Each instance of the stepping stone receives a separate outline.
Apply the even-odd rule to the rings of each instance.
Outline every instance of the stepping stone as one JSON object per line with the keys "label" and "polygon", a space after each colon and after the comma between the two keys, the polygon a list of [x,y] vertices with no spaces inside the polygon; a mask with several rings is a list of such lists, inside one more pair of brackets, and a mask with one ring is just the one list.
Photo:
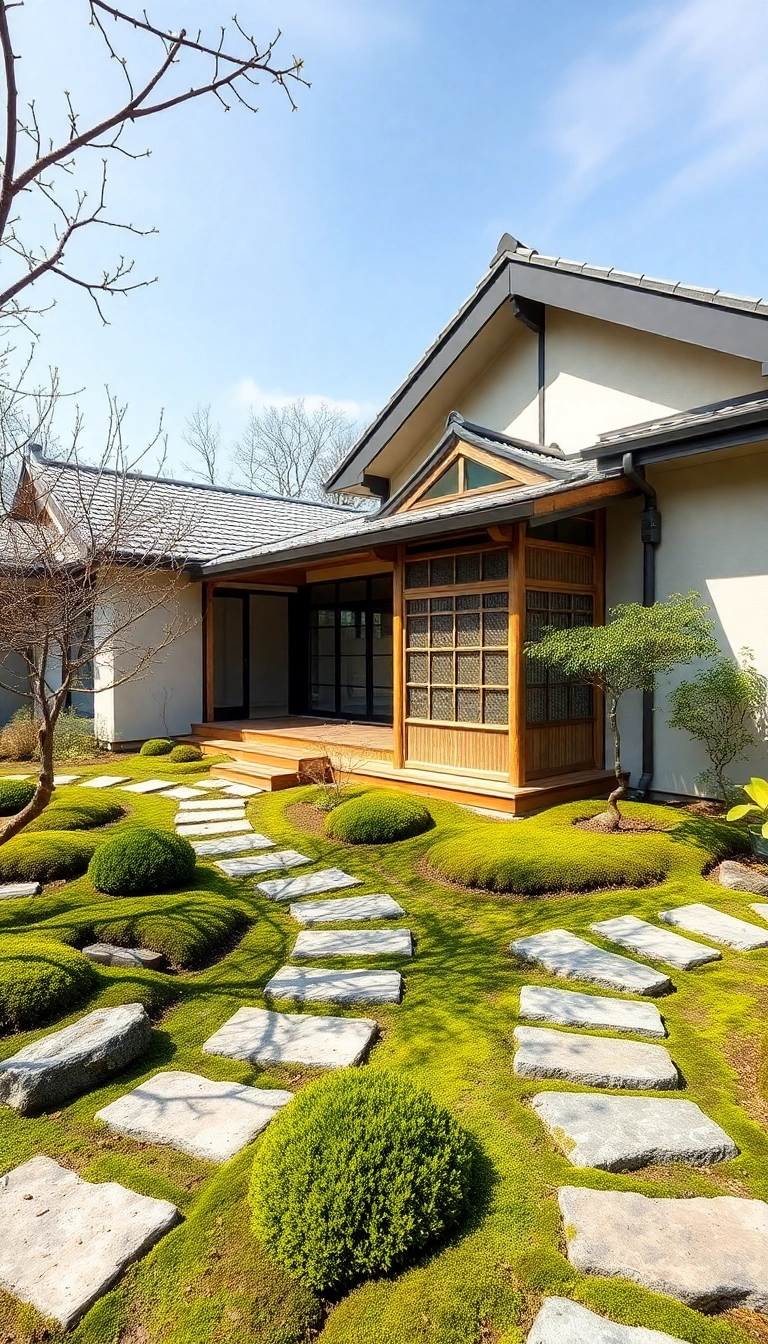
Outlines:
{"label": "stepping stone", "polygon": [[271,879],[257,884],[258,889],[271,899],[281,901],[362,884],[362,880],[345,873],[337,868],[327,868],[311,874],[291,878]]}
{"label": "stepping stone", "polygon": [[527,1344],[586,1344],[586,1340],[593,1344],[680,1344],[679,1340],[664,1333],[641,1327],[630,1327],[610,1321],[596,1314],[579,1304],[563,1298],[554,1297],[545,1299],[527,1338]]}
{"label": "stepping stone", "polygon": [[768,875],[738,862],[731,860],[723,860],[719,866],[718,875],[719,884],[727,888],[761,896],[768,895]]}
{"label": "stepping stone", "polygon": [[312,968],[284,966],[266,985],[264,991],[265,996],[277,999],[290,999],[302,1002],[329,1002],[338,1004],[365,1003],[400,1003],[402,996],[402,977],[398,971],[374,971],[360,970],[334,971]]}
{"label": "stepping stone", "polygon": [[243,851],[272,848],[275,842],[260,833],[252,833],[216,839],[193,842],[193,847],[198,857],[203,857],[235,853]]}
{"label": "stepping stone", "polygon": [[722,955],[718,950],[698,944],[662,929],[632,915],[627,915],[590,925],[592,931],[608,940],[650,959],[664,962],[680,970],[689,970],[712,961],[721,959]]}
{"label": "stepping stone", "polygon": [[186,801],[192,798],[197,799],[204,803],[195,789],[184,785],[180,785],[175,787],[166,789],[162,796],[165,798],[171,798]]}
{"label": "stepping stone", "polygon": [[100,789],[110,787],[114,787],[125,783],[130,780],[130,777],[105,775],[92,778],[84,782],[82,787]]}
{"label": "stepping stone", "polygon": [[98,943],[82,948],[82,954],[91,961],[100,964],[131,969],[161,970],[165,964],[165,958],[162,953],[140,948],[128,948],[102,943]]}
{"label": "stepping stone", "polygon": [[666,1031],[657,1007],[649,1003],[610,998],[540,986],[526,986],[521,989],[519,1016],[528,1020],[548,1022],[564,1026],[585,1027],[657,1037],[666,1037]]}
{"label": "stepping stone", "polygon": [[176,833],[182,836],[189,837],[217,835],[252,831],[252,824],[246,819],[202,822],[198,820],[193,825],[176,826]]}
{"label": "stepping stone", "polygon": [[517,1027],[514,1032],[517,1048],[514,1061],[514,1071],[517,1076],[528,1078],[551,1078],[598,1087],[612,1087],[636,1090],[670,1090],[679,1088],[680,1082],[677,1070],[667,1050],[659,1045],[600,1037],[592,1037],[544,1028]]}
{"label": "stepping stone", "polygon": [[0,1284],[6,1291],[69,1330],[115,1282],[129,1265],[141,1257],[181,1219],[178,1210],[171,1202],[138,1194],[115,1182],[91,1183],[46,1156],[37,1156],[11,1171],[0,1180],[0,1218],[6,1231],[0,1243]]}
{"label": "stepping stone", "polygon": [[555,929],[513,941],[510,949],[521,961],[540,964],[552,973],[563,978],[578,979],[613,989],[653,996],[667,992],[673,987],[669,977],[622,956],[607,952],[565,930]]}
{"label": "stepping stone", "polygon": [[300,902],[290,905],[290,914],[298,923],[310,926],[318,924],[345,921],[359,921],[398,918],[404,915],[404,909],[388,894],[375,894],[373,895]]}
{"label": "stepping stone", "polygon": [[0,1102],[23,1112],[54,1106],[98,1085],[106,1078],[122,1069],[143,1053],[150,1043],[152,1027],[142,1004],[134,1003],[112,1008],[94,1010],[69,1026],[31,1043],[0,1063]]}
{"label": "stepping stone", "polygon": [[211,810],[225,812],[233,810],[244,810],[244,803],[240,799],[229,797],[202,798],[198,796],[181,801],[177,816],[189,814],[193,816],[200,811]]}
{"label": "stepping stone", "polygon": [[408,957],[413,955],[412,932],[406,929],[390,930],[365,930],[315,930],[305,930],[299,933],[291,954],[292,958],[331,957],[403,956]]}
{"label": "stepping stone", "polygon": [[733,1197],[651,1198],[632,1192],[602,1191],[564,1186],[558,1195],[570,1263],[582,1273],[627,1279],[654,1292],[665,1294],[703,1312],[739,1306],[765,1312],[768,1307],[768,1204],[759,1200]]}
{"label": "stepping stone", "polygon": [[223,790],[226,795],[234,797],[248,798],[265,791],[263,788],[236,783],[230,783],[222,781]]}
{"label": "stepping stone", "polygon": [[230,877],[235,878],[247,877],[277,869],[288,869],[314,861],[294,850],[284,850],[249,858],[234,858],[217,862],[216,866]]}
{"label": "stepping stone", "polygon": [[695,903],[682,907],[660,912],[659,917],[664,922],[704,936],[738,950],[747,951],[768,946],[768,931],[723,913],[702,903]]}
{"label": "stepping stone", "polygon": [[25,774],[4,774],[0,775],[0,779],[5,780],[26,780],[31,778],[30,772]]}
{"label": "stepping stone", "polygon": [[768,921],[768,903],[751,903],[750,908],[761,918]]}
{"label": "stepping stone", "polygon": [[96,1119],[103,1121],[111,1130],[144,1142],[168,1145],[192,1156],[216,1162],[226,1161],[252,1140],[266,1127],[278,1111],[293,1099],[293,1093],[283,1090],[258,1088],[230,1082],[214,1082],[195,1074],[179,1071],[160,1072],[96,1113]]}
{"label": "stepping stone", "polygon": [[219,809],[212,809],[199,812],[177,814],[175,821],[176,830],[192,827],[211,822],[219,822],[242,821],[246,819],[246,815],[242,807],[232,811],[228,809],[223,812]]}
{"label": "stepping stone", "polygon": [[592,1167],[609,1171],[628,1171],[649,1165],[681,1162],[696,1166],[706,1166],[738,1157],[738,1149],[726,1133],[691,1101],[636,1097],[597,1096],[552,1091],[537,1094],[530,1104],[550,1133],[554,1141],[574,1167]]}
{"label": "stepping stone", "polygon": [[123,786],[122,791],[140,794],[150,793],[165,789],[170,786],[174,785],[175,781],[155,779],[149,779],[136,782]]}
{"label": "stepping stone", "polygon": [[58,775],[54,774],[54,787],[60,787],[72,784],[82,777],[78,774],[70,774]]}
{"label": "stepping stone", "polygon": [[262,1065],[279,1064],[296,1064],[326,1068],[341,1068],[360,1063],[377,1033],[377,1023],[372,1019],[283,1014],[259,1008],[242,1007],[202,1046],[204,1052]]}
{"label": "stepping stone", "polygon": [[226,788],[226,781],[216,779],[208,778],[195,782],[194,787],[199,790],[216,790]]}
{"label": "stepping stone", "polygon": [[42,885],[38,882],[24,882],[20,883],[0,884],[0,899],[9,899],[35,896],[40,894],[42,890]]}

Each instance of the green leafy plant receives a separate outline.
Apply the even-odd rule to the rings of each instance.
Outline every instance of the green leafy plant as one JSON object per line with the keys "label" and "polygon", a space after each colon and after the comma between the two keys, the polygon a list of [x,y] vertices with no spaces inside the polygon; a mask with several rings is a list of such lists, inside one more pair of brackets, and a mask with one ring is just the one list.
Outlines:
{"label": "green leafy plant", "polygon": [[740,662],[725,656],[718,657],[692,679],[680,682],[670,694],[670,726],[685,731],[703,744],[710,761],[710,768],[697,776],[696,782],[702,791],[727,802],[733,794],[735,785],[725,771],[733,762],[745,759],[746,749],[755,742],[755,720],[765,709],[768,692],[768,679],[755,669],[750,649],[742,649]]}
{"label": "green leafy plant", "polygon": [[92,856],[99,843],[97,839],[77,832],[73,833],[50,831],[43,833],[19,835],[0,848],[0,882],[20,882],[35,881],[43,884],[77,877],[86,872]]}
{"label": "green leafy plant", "polygon": [[181,763],[187,763],[202,760],[202,752],[200,748],[192,744],[179,744],[172,749],[169,755],[169,759],[174,762]]}
{"label": "green leafy plant", "polygon": [[699,606],[699,594],[690,591],[686,596],[678,594],[648,607],[635,603],[618,605],[610,609],[606,625],[581,625],[565,628],[546,627],[539,640],[525,644],[526,656],[558,672],[570,680],[593,684],[601,690],[605,698],[614,746],[614,769],[616,785],[609,797],[606,811],[596,821],[606,830],[618,829],[621,819],[618,803],[626,791],[626,779],[622,770],[618,706],[624,694],[632,689],[651,690],[659,676],[668,674],[677,666],[717,655],[718,647],[711,634],[714,623],[706,615],[708,608]]}
{"label": "green leafy plant", "polygon": [[97,983],[98,975],[93,965],[77,951],[58,942],[19,934],[0,938],[0,1028],[18,1030],[38,1025],[56,1013],[61,1013],[81,1002]]}
{"label": "green leafy plant", "polygon": [[35,786],[31,782],[23,780],[0,780],[0,816],[7,816],[14,815],[30,802],[35,792]]}
{"label": "green leafy plant", "polygon": [[306,1285],[335,1295],[360,1279],[398,1269],[454,1228],[466,1214],[472,1180],[473,1154],[469,1138],[447,1110],[436,1103],[429,1093],[401,1077],[386,1072],[349,1070],[308,1085],[271,1123],[254,1164],[250,1193],[254,1230],[268,1250]]}
{"label": "green leafy plant", "polygon": [[88,868],[88,876],[98,890],[110,895],[137,895],[155,891],[163,891],[186,884],[192,879],[196,864],[196,853],[186,838],[144,827],[136,827],[118,834],[103,843],[93,856]]}
{"label": "green leafy plant", "polygon": [[14,713],[6,724],[0,730],[0,759],[16,761],[30,761],[35,759],[39,747],[37,725],[28,709],[21,708]]}
{"label": "green leafy plant", "polygon": [[732,807],[727,814],[726,819],[731,822],[740,821],[754,815],[763,821],[758,822],[763,838],[768,839],[768,781],[757,777],[752,777],[749,784],[742,786],[743,791],[753,802],[746,804],[738,804]]}
{"label": "green leafy plant", "polygon": [[371,790],[340,804],[326,817],[325,830],[330,837],[356,844],[375,844],[388,843],[413,837],[429,829],[433,824],[432,816],[426,806],[419,800],[404,794],[383,790]]}
{"label": "green leafy plant", "polygon": [[68,709],[61,712],[55,726],[53,737],[53,759],[59,761],[71,761],[91,759],[97,750],[97,744],[93,720],[79,714],[73,709]]}
{"label": "green leafy plant", "polygon": [[138,753],[142,756],[158,756],[169,755],[173,749],[174,745],[173,740],[157,738],[159,739],[150,739],[144,742]]}

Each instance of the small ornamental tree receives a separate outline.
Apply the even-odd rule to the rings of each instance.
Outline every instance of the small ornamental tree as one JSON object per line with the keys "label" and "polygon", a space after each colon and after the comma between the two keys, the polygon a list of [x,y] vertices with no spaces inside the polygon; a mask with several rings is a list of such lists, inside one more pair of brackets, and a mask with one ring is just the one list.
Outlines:
{"label": "small ornamental tree", "polygon": [[711,767],[697,776],[696,781],[702,791],[727,802],[735,789],[734,781],[726,774],[726,768],[735,761],[745,759],[746,749],[755,742],[756,719],[765,711],[768,694],[768,680],[754,667],[752,651],[745,648],[740,651],[740,661],[722,655],[692,679],[682,681],[670,694],[670,726],[685,731],[704,745]]}
{"label": "small ornamental tree", "polygon": [[618,803],[626,791],[626,781],[622,770],[618,707],[621,697],[629,690],[652,690],[658,677],[669,673],[678,665],[690,663],[698,658],[714,658],[719,650],[711,634],[714,622],[706,616],[708,608],[700,606],[700,595],[690,591],[686,596],[678,594],[648,607],[635,603],[617,605],[609,610],[607,624],[595,626],[584,625],[563,629],[546,626],[539,641],[526,643],[525,655],[574,680],[599,686],[605,698],[614,746],[614,767],[616,786],[610,795],[606,811],[594,819],[606,830],[617,830],[621,820]]}

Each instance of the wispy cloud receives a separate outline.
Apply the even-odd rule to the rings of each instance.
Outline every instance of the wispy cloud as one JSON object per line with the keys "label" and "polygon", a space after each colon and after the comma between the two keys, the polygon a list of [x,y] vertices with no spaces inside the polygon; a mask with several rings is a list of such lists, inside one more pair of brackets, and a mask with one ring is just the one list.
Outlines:
{"label": "wispy cloud", "polygon": [[323,405],[342,412],[356,421],[365,422],[371,418],[377,408],[370,403],[351,399],[340,399],[320,394],[287,394],[280,391],[267,391],[259,387],[251,377],[245,377],[238,382],[234,390],[233,401],[237,407],[248,410],[253,409],[258,410],[268,406],[284,407],[289,405],[300,397],[309,411],[317,409]]}
{"label": "wispy cloud", "polygon": [[663,5],[656,0],[607,30],[597,51],[577,61],[548,111],[547,139],[566,166],[558,191],[562,199],[583,199],[613,178],[652,165],[658,195],[675,196],[710,188],[758,163],[764,166],[768,143],[768,6],[765,0],[667,0]]}

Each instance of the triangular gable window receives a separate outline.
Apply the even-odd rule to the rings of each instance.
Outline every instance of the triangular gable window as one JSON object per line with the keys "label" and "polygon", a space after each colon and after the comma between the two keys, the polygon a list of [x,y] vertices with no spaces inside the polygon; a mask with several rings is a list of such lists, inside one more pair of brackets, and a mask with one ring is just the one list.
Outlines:
{"label": "triangular gable window", "polygon": [[492,491],[499,488],[532,483],[542,479],[539,475],[512,464],[500,464],[499,469],[488,461],[486,454],[455,451],[443,469],[424,484],[409,500],[406,507],[418,507],[444,499],[453,499],[470,493]]}

